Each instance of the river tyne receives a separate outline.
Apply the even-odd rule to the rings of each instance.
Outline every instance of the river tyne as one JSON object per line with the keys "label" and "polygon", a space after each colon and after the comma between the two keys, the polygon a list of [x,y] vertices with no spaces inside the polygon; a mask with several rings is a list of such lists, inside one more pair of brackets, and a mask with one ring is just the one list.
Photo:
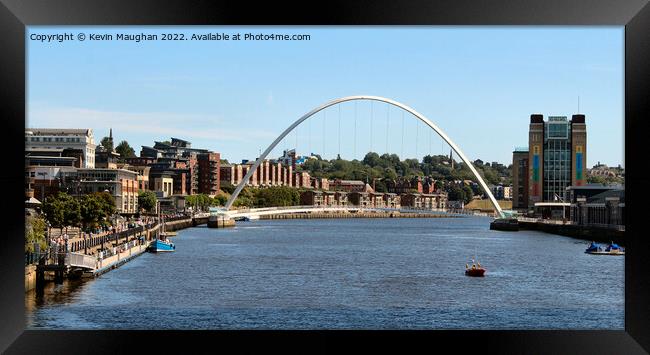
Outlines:
{"label": "river tyne", "polygon": [[[489,230],[489,219],[484,217],[389,219],[310,219],[239,222],[235,228],[209,229],[205,226],[181,230],[173,240],[177,247],[174,253],[145,254],[114,270],[89,281],[65,281],[63,285],[48,284],[42,297],[32,291],[26,293],[26,320],[28,329],[469,329],[624,329],[624,256],[601,256],[584,254],[588,242],[534,231],[505,232]],[[463,270],[475,253],[487,272],[484,278],[466,277]]]}

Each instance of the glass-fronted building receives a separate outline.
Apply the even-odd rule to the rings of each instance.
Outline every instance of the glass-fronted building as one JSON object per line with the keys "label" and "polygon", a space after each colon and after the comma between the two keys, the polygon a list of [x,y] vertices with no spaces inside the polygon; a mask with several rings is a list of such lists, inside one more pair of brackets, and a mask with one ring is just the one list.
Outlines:
{"label": "glass-fronted building", "polygon": [[561,202],[564,197],[565,191],[568,186],[583,186],[586,182],[586,128],[584,115],[573,115],[570,121],[566,116],[549,116],[546,122],[541,114],[532,114],[530,120],[528,162],[528,207],[532,207],[535,203],[544,202]]}
{"label": "glass-fronted building", "polygon": [[543,186],[543,201],[551,201],[558,200],[563,198],[566,187],[571,185],[571,127],[566,116],[550,116],[544,127],[543,160],[544,161]]}

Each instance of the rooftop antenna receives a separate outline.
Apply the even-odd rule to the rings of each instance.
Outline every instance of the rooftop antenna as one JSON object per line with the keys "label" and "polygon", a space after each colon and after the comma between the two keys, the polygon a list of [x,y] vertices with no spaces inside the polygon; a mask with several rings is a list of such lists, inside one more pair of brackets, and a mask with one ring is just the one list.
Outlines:
{"label": "rooftop antenna", "polygon": [[580,111],[580,96],[578,96],[578,112],[577,112],[579,115]]}

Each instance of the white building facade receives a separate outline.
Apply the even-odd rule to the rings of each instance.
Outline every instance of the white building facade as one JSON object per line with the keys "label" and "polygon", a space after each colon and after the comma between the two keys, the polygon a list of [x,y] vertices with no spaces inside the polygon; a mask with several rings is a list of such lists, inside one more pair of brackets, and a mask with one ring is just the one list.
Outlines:
{"label": "white building facade", "polygon": [[45,152],[50,151],[53,153],[69,148],[83,151],[83,157],[82,168],[95,168],[95,150],[96,146],[92,129],[57,129],[27,128],[25,132],[25,147],[26,151],[34,151]]}

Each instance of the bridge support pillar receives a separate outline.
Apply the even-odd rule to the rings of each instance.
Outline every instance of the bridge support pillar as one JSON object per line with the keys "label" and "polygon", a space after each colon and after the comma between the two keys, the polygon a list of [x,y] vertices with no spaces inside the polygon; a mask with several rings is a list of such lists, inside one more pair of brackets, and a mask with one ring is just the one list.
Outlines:
{"label": "bridge support pillar", "polygon": [[38,264],[36,270],[36,280],[35,287],[38,294],[42,294],[43,290],[44,290],[45,280],[45,273],[44,268],[45,264],[44,259],[41,259]]}
{"label": "bridge support pillar", "polygon": [[214,221],[208,220],[207,226],[210,228],[219,228],[234,227],[235,225],[235,220],[233,219],[218,219]]}
{"label": "bridge support pillar", "polygon": [[61,284],[63,283],[65,267],[65,257],[63,256],[59,256],[58,259],[58,267],[55,271],[55,284]]}

